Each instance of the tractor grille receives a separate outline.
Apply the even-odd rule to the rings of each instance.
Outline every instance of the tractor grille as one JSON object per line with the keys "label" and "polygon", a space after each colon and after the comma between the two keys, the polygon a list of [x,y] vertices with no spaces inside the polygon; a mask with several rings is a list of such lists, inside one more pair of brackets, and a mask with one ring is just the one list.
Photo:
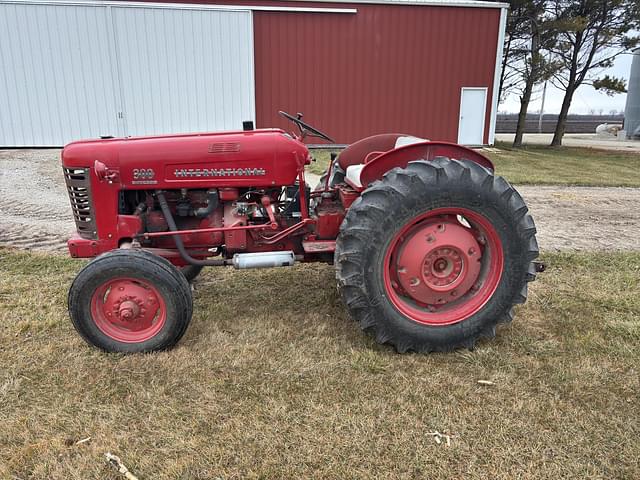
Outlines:
{"label": "tractor grille", "polygon": [[82,238],[91,239],[96,239],[96,227],[91,194],[89,172],[89,168],[64,168],[65,179],[72,209],[78,233]]}

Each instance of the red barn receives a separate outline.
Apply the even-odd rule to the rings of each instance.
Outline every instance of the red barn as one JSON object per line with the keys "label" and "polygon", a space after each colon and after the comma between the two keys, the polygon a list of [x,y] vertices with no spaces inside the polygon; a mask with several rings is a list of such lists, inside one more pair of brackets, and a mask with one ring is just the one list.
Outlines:
{"label": "red barn", "polygon": [[[4,69],[16,78],[0,79],[0,103],[3,109],[26,117],[0,126],[0,145],[56,145],[75,138],[100,134],[131,135],[238,128],[242,120],[254,119],[257,127],[289,126],[277,115],[277,111],[304,112],[305,119],[344,144],[380,132],[404,132],[428,138],[471,144],[493,144],[507,3],[464,0],[293,1],[247,0],[165,3],[97,2],[62,4],[40,0],[0,0],[0,8],[9,20],[16,20],[15,31],[7,30],[6,52],[14,47],[22,52],[0,53],[5,67],[26,56],[32,58],[35,72],[29,72],[29,64]],[[46,47],[55,60],[61,48],[59,61],[39,60],[40,50]],[[66,44],[85,51],[77,54],[63,51]],[[105,57],[104,64],[91,59],[98,53]],[[48,121],[58,122],[56,131],[46,127]],[[100,92],[100,104],[92,99],[93,92]],[[83,31],[82,22],[89,22],[92,30]],[[57,29],[43,28],[55,20]],[[71,16],[60,9],[75,9]]]}
{"label": "red barn", "polygon": [[303,112],[310,121],[330,132],[341,143],[349,143],[374,133],[391,132],[406,132],[433,139],[474,143],[493,143],[493,138],[497,103],[494,94],[500,74],[500,63],[506,5],[486,2],[422,0],[415,2],[390,1],[337,3],[301,2],[268,2],[280,4],[355,9],[354,14],[304,14],[256,11],[254,17],[256,92],[256,118],[258,126],[282,124],[276,113],[278,109]]}

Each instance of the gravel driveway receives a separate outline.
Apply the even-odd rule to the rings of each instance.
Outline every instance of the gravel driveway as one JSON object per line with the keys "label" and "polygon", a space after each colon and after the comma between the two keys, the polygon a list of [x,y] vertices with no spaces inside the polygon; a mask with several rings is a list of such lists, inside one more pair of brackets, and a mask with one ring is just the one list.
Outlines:
{"label": "gravel driveway", "polygon": [[[538,240],[542,250],[640,250],[640,188],[529,186],[517,187],[531,209],[538,228]],[[0,245],[60,253],[66,253],[65,241],[74,228],[59,161],[60,150],[45,149],[41,150],[0,150]],[[307,181],[313,185],[317,180],[314,175],[308,175]]]}

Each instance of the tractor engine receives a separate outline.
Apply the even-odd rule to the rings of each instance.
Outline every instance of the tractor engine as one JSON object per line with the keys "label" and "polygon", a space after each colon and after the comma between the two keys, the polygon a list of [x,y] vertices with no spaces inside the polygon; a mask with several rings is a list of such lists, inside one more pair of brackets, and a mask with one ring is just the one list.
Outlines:
{"label": "tractor engine", "polygon": [[[294,237],[272,244],[261,245],[267,239],[258,232],[240,228],[225,232],[223,227],[247,227],[268,226],[269,238],[275,232],[284,230],[299,222],[301,216],[298,184],[279,188],[241,188],[227,187],[207,189],[193,189],[167,190],[163,194],[177,230],[187,232],[180,235],[185,248],[197,259],[219,254],[227,258],[244,251],[300,250],[300,241]],[[121,191],[119,215],[139,217],[141,224],[140,246],[146,249],[175,249],[176,245],[173,236],[157,234],[171,230],[155,193],[147,190]],[[310,190],[307,185],[306,194],[309,199]]]}

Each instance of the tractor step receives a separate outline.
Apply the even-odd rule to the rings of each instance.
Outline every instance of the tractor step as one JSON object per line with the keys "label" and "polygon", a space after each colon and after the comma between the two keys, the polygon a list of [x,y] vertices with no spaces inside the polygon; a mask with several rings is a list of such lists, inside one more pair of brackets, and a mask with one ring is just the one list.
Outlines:
{"label": "tractor step", "polygon": [[334,252],[336,243],[335,240],[317,240],[315,241],[303,241],[302,244],[303,248],[306,253],[313,253]]}

